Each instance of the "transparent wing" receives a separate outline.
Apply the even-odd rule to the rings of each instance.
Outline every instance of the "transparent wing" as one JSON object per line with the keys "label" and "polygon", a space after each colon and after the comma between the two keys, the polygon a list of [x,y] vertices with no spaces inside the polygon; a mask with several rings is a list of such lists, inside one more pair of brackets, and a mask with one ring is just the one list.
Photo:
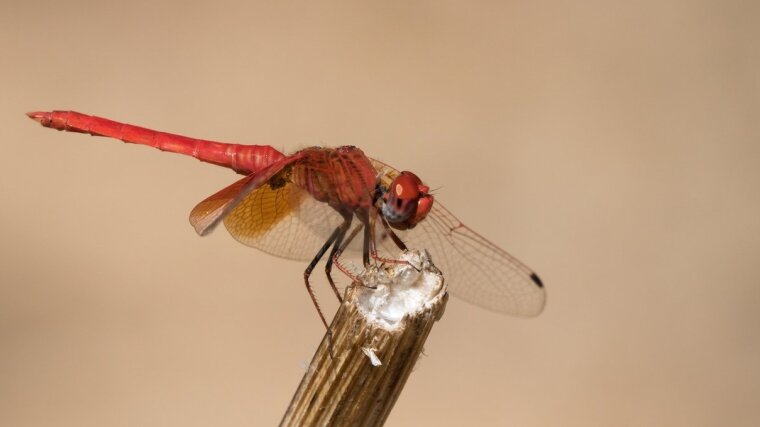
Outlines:
{"label": "transparent wing", "polygon": [[[507,314],[522,316],[536,316],[543,310],[546,298],[543,285],[539,278],[531,269],[501,248],[486,239],[465,225],[436,200],[429,214],[413,229],[398,234],[410,249],[428,249],[434,263],[443,273],[452,294],[467,301],[490,310]],[[399,172],[378,161],[373,161],[377,170],[383,172],[383,182],[388,183]]]}
{"label": "transparent wing", "polygon": [[535,316],[541,312],[545,304],[545,291],[541,282],[537,275],[525,265],[505,251],[481,236],[463,224],[444,207],[436,201],[429,215],[413,229],[404,234],[402,240],[411,248],[424,248],[429,251],[435,264],[443,273],[452,294],[467,301],[491,310],[513,315],[526,316]]}

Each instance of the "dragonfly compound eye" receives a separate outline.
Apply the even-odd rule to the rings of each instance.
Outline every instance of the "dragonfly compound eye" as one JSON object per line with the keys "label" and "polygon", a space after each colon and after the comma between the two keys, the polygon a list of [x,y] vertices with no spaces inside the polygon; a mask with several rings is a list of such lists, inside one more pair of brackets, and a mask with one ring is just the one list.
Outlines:
{"label": "dragonfly compound eye", "polygon": [[394,179],[384,197],[384,204],[382,209],[382,213],[385,219],[393,226],[400,229],[412,228],[427,215],[432,206],[433,200],[433,196],[428,194],[429,187],[425,186],[417,176],[411,172],[403,171]]}

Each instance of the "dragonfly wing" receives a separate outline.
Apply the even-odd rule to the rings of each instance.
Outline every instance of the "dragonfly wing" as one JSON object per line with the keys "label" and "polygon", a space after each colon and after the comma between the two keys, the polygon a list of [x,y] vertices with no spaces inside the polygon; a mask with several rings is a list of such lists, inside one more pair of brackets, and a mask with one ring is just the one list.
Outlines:
{"label": "dragonfly wing", "polygon": [[257,173],[243,178],[202,201],[191,212],[190,221],[198,233],[203,235],[209,232],[219,221],[223,221],[225,226],[234,238],[244,244],[283,258],[311,261],[333,231],[342,221],[342,217],[328,205],[317,201],[307,192],[278,174],[286,169],[293,161],[298,160],[298,156],[291,156]]}
{"label": "dragonfly wing", "polygon": [[[502,313],[521,316],[536,316],[543,310],[546,299],[545,291],[541,280],[531,269],[507,252],[466,226],[436,200],[429,214],[414,229],[398,232],[400,238],[412,249],[428,249],[435,264],[443,273],[452,294],[467,301],[490,310]],[[399,172],[383,162],[372,160],[374,166],[380,176],[383,184],[388,185]],[[386,244],[388,239],[379,239],[381,244]]]}
{"label": "dragonfly wing", "polygon": [[254,247],[272,255],[290,259],[311,261],[324,244],[334,229],[340,225],[343,219],[335,210],[325,203],[318,202],[309,193],[292,183],[277,186],[263,185],[244,198],[223,220],[226,228],[235,239],[248,246]]}
{"label": "dragonfly wing", "polygon": [[508,253],[463,224],[443,206],[436,201],[429,215],[401,238],[411,247],[428,249],[436,266],[443,272],[452,294],[462,299],[493,311],[520,316],[536,316],[543,310],[546,298],[543,284],[539,278],[530,268]]}
{"label": "dragonfly wing", "polygon": [[219,222],[247,196],[300,159],[304,156],[300,152],[273,163],[267,167],[242,179],[223,189],[199,203],[191,212],[190,221],[198,234],[203,235],[213,230]]}
{"label": "dragonfly wing", "polygon": [[197,233],[201,235],[205,234],[215,220],[222,215],[224,210],[249,182],[255,178],[253,174],[239,180],[207,198],[194,207],[190,214],[190,223],[195,229]]}

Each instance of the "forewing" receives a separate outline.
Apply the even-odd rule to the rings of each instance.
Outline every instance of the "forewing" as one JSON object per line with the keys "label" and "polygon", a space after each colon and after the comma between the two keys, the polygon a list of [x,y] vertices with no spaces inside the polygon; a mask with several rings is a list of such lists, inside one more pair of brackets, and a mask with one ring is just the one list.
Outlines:
{"label": "forewing", "polygon": [[532,270],[508,253],[463,224],[437,201],[428,216],[402,238],[410,248],[425,248],[430,252],[434,263],[443,273],[452,294],[467,301],[491,310],[507,314],[523,316],[535,316],[541,312],[545,304],[545,291],[539,278]]}
{"label": "forewing", "polygon": [[[466,226],[436,200],[429,214],[413,229],[398,234],[410,249],[426,249],[430,252],[433,262],[442,272],[452,294],[467,301],[491,310],[507,314],[523,316],[535,316],[542,311],[546,301],[545,291],[539,278],[530,268],[502,249]],[[381,162],[373,160],[374,167],[383,175],[382,180],[386,186],[398,173],[396,170]]]}

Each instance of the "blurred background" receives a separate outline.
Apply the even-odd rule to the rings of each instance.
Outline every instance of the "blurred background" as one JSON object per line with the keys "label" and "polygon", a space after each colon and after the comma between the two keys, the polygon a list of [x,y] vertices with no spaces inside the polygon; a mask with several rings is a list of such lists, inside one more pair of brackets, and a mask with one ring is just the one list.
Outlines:
{"label": "blurred background", "polygon": [[[303,263],[277,259],[237,243],[223,230],[199,239],[186,220],[194,204],[237,179],[232,172],[191,159],[99,138],[46,130],[24,117],[25,111],[70,109],[166,131],[228,142],[269,144],[288,153],[310,145],[358,145],[371,156],[420,175],[464,222],[537,269],[550,296],[545,312],[535,320],[504,317],[452,298],[387,425],[582,426],[755,426],[760,424],[760,203],[760,58],[759,3],[750,1],[424,2],[129,2],[41,1],[0,4],[0,145],[0,426],[203,426],[274,425],[279,421],[324,331],[302,284]],[[338,307],[320,274],[318,296],[329,314]]]}

